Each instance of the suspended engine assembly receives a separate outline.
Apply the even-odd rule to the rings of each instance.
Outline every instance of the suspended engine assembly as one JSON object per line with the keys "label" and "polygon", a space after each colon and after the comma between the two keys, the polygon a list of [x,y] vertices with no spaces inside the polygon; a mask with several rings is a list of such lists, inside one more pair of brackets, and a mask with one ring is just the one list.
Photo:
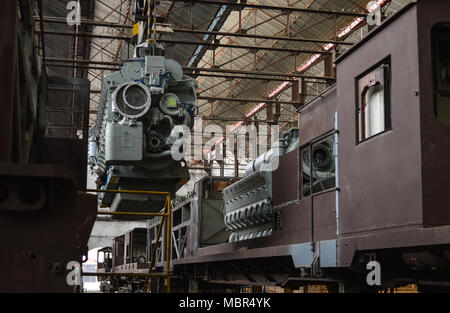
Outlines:
{"label": "suspended engine assembly", "polygon": [[[193,78],[184,75],[180,64],[164,57],[164,50],[159,46],[147,48],[145,44],[137,47],[135,58],[125,61],[121,70],[105,76],[102,83],[101,94],[96,123],[89,131],[89,161],[91,169],[98,175],[97,189],[170,191],[173,196],[180,181],[189,180],[189,173],[184,161],[173,161],[170,149],[176,139],[170,134],[175,125],[183,125],[191,129],[195,112],[196,92],[197,83]],[[164,205],[165,197],[156,195],[100,193],[99,200],[102,207],[110,207],[112,211],[159,211]]]}

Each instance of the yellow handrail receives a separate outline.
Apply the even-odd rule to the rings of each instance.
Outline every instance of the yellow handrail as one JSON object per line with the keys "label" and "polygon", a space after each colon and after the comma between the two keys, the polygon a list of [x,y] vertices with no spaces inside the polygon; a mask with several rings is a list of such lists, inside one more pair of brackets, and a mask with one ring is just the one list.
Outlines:
{"label": "yellow handrail", "polygon": [[[150,277],[165,277],[167,282],[166,287],[166,292],[170,294],[170,272],[171,250],[171,192],[136,190],[114,190],[92,189],[87,189],[86,192],[117,193],[140,194],[162,195],[166,195],[166,199],[164,207],[159,213],[135,212],[119,212],[99,211],[96,213],[100,215],[135,216],[147,216],[152,217],[161,216],[162,218],[159,225],[157,236],[152,252],[152,256],[149,268],[148,273],[86,273],[82,272],[81,276],[100,276],[107,277],[118,276],[141,277],[146,277],[144,288],[145,292],[148,292],[149,280]],[[155,262],[155,257],[164,221],[166,221],[167,236],[166,241],[166,270],[162,273],[152,273],[153,266]],[[164,214],[160,212],[164,210]]]}

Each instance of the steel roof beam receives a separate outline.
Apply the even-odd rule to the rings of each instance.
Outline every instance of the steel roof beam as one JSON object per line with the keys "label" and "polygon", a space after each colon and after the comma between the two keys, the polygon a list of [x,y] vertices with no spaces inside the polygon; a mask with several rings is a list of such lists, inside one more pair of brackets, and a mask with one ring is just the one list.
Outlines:
{"label": "steel roof beam", "polygon": [[[257,50],[261,50],[279,52],[284,52],[298,54],[326,54],[328,55],[332,52],[324,51],[320,51],[300,49],[283,48],[255,46],[248,46],[242,45],[217,43],[201,41],[176,40],[170,39],[158,39],[157,42],[161,43],[172,44],[195,45],[200,45],[204,46],[208,48],[215,48],[219,47],[239,49]],[[81,32],[80,33],[59,31],[43,31],[38,30],[37,33],[42,33],[52,35],[87,37],[99,38],[108,39],[119,39],[127,41],[131,41],[130,37],[126,36],[110,35],[103,35]]]}
{"label": "steel roof beam", "polygon": [[266,81],[283,81],[293,82],[297,80],[290,78],[269,77],[258,77],[239,75],[226,75],[218,73],[219,74],[198,73],[189,73],[189,75],[195,77],[199,76],[206,77],[212,77],[223,78],[228,80],[239,79],[259,80]]}
{"label": "steel roof beam", "polygon": [[261,102],[268,103],[273,103],[288,104],[296,106],[302,104],[298,102],[287,101],[283,101],[266,99],[247,99],[241,98],[221,97],[211,97],[198,95],[197,98],[198,99],[212,101],[220,101],[239,102],[243,102],[248,103],[246,102],[257,103],[263,103]]}
{"label": "steel roof beam", "polygon": [[[220,74],[220,73],[216,74],[202,73],[187,73],[191,76],[195,77],[199,76],[202,77],[210,77],[223,78],[228,80],[239,79],[257,80],[264,81],[280,81],[295,82],[296,80],[292,78],[270,77],[271,76],[265,77],[263,76],[259,77],[255,76],[233,75]],[[103,70],[114,71],[121,70],[115,64],[111,64],[112,67],[107,67],[87,65],[66,64],[56,63],[48,63],[46,67],[58,67],[79,68],[97,70]],[[322,77],[316,77],[316,79],[324,79],[324,81],[315,81],[315,83],[320,83],[327,84],[326,79]],[[256,71],[255,75],[258,75]]]}
{"label": "steel roof beam", "polygon": [[341,16],[361,17],[365,17],[368,15],[364,13],[359,13],[343,11],[318,10],[312,9],[307,9],[295,7],[285,6],[277,6],[256,4],[246,3],[237,3],[225,1],[199,0],[181,0],[181,2],[190,2],[199,4],[214,5],[224,5],[228,6],[233,7],[240,10],[247,8],[266,10],[271,10],[287,12],[298,12],[314,14],[332,15]]}
{"label": "steel roof beam", "polygon": [[323,44],[330,43],[346,45],[352,45],[355,43],[349,42],[328,40],[301,38],[281,36],[280,37],[272,36],[258,35],[245,33],[233,32],[218,32],[202,30],[194,30],[178,28],[173,28],[174,32],[184,33],[188,33],[207,34],[218,36],[237,37],[250,38],[254,39],[275,40],[298,42],[325,43]]}
{"label": "steel roof beam", "polygon": [[269,47],[259,46],[250,46],[231,44],[226,44],[217,42],[217,43],[212,42],[210,43],[202,41],[173,40],[171,39],[161,39],[161,38],[156,41],[162,43],[172,44],[195,45],[200,45],[204,46],[208,48],[214,49],[218,47],[238,49],[259,50],[271,51],[280,52],[285,52],[298,54],[302,53],[311,54],[331,54],[331,52],[323,51],[318,52],[313,50],[300,49],[284,48]]}
{"label": "steel roof beam", "polygon": [[313,75],[309,75],[293,73],[268,72],[262,71],[249,71],[233,70],[218,68],[202,68],[184,67],[183,69],[186,71],[191,71],[195,73],[198,72],[208,72],[217,73],[240,74],[253,75],[270,76],[274,76],[294,78],[304,78],[329,80],[330,79],[336,79],[333,77],[329,77]]}
{"label": "steel roof beam", "polygon": [[[353,42],[314,39],[280,36],[281,37],[250,34],[246,33],[232,32],[225,32],[215,31],[201,30],[181,28],[171,28],[176,33],[208,34],[216,36],[237,37],[257,39],[268,40],[278,40],[296,42],[327,43],[339,44],[344,45],[353,45]],[[126,28],[130,29],[134,26],[130,25],[113,23],[96,21],[82,19],[81,24],[104,27],[115,28]],[[55,23],[66,24],[67,22],[65,18],[45,17],[44,16],[43,21],[47,23]],[[35,18],[36,21],[40,21],[40,18],[36,17]]]}
{"label": "steel roof beam", "polygon": [[[328,80],[332,79],[332,80],[336,79],[333,77],[329,77],[313,75],[309,75],[294,73],[271,72],[259,71],[248,71],[234,70],[218,68],[209,68],[187,67],[183,67],[183,70],[186,71],[193,72],[194,75],[201,75],[197,72],[208,72],[217,73],[236,74],[255,75],[266,76],[276,76],[290,78],[291,80],[295,78],[318,79]],[[92,64],[103,65],[118,66],[123,63],[117,62],[98,61],[88,60],[79,60],[60,58],[51,58],[49,57],[45,60],[52,62],[65,63],[69,63]]]}

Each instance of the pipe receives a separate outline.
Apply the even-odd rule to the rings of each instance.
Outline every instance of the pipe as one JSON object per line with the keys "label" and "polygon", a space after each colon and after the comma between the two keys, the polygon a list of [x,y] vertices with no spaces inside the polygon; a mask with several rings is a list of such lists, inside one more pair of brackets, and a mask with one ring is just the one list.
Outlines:
{"label": "pipe", "polygon": [[339,113],[335,112],[335,136],[334,134],[335,142],[335,184],[336,192],[335,196],[336,220],[336,232],[338,237],[340,233],[339,224],[339,187],[339,182],[338,161],[338,151],[339,133],[337,132],[338,126],[338,114]]}
{"label": "pipe", "polygon": [[38,0],[38,8],[39,12],[40,28],[42,32],[41,35],[41,43],[42,53],[43,71],[45,74],[46,58],[45,47],[44,32],[43,13],[42,4],[42,0]]}
{"label": "pipe", "polygon": [[163,119],[167,119],[168,120],[170,125],[170,129],[174,129],[173,128],[174,123],[172,117],[169,115],[164,115]]}
{"label": "pipe", "polygon": [[189,112],[186,111],[188,110],[183,109],[183,114],[184,118],[183,120],[183,124],[189,127],[190,127],[191,120],[191,116],[190,116]]}

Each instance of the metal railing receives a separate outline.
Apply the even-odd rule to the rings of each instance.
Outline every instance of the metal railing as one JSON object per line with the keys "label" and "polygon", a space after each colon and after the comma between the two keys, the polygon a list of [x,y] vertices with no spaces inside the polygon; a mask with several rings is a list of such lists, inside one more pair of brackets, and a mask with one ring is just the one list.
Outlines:
{"label": "metal railing", "polygon": [[[130,212],[120,212],[98,211],[97,215],[128,216],[146,216],[150,218],[159,216],[162,217],[159,224],[156,238],[151,255],[152,255],[148,271],[148,273],[116,273],[112,272],[104,273],[93,273],[81,272],[81,276],[96,276],[111,277],[115,276],[122,277],[146,277],[144,288],[145,292],[149,292],[149,277],[161,277],[166,278],[166,292],[170,294],[170,276],[171,248],[171,194],[169,192],[134,190],[113,190],[91,189],[87,189],[86,192],[109,193],[123,193],[132,194],[155,195],[165,195],[166,197],[164,208],[158,213]],[[165,242],[166,254],[166,268],[164,272],[158,273],[153,273],[152,271],[155,264],[155,258],[162,231],[164,222],[166,225],[166,236],[169,239],[161,242]]]}

